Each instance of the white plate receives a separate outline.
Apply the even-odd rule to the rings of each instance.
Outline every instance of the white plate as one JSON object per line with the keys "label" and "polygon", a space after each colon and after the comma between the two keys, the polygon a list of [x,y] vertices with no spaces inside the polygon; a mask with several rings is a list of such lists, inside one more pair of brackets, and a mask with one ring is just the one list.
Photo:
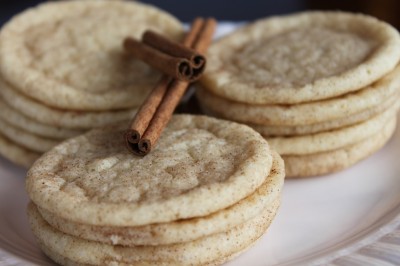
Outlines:
{"label": "white plate", "polygon": [[[340,173],[317,178],[286,181],[283,194],[283,202],[276,218],[268,231],[254,247],[227,265],[229,266],[242,265],[333,265],[353,266],[380,265],[400,265],[400,129],[398,128],[393,138],[384,148],[366,160]],[[29,228],[25,212],[28,199],[24,190],[24,181],[25,171],[17,167],[0,157],[0,265],[54,265],[39,250]],[[219,29],[221,33],[233,29],[229,24]]]}

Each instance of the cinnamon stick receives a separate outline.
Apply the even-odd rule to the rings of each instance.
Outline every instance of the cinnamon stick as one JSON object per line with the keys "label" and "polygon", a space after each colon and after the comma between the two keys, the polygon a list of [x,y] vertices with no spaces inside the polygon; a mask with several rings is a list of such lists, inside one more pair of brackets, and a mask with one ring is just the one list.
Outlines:
{"label": "cinnamon stick", "polygon": [[130,54],[136,58],[144,61],[151,66],[170,76],[183,80],[188,80],[188,81],[193,79],[193,73],[190,61],[187,59],[180,57],[175,57],[162,52],[135,39],[129,37],[124,40],[123,46],[125,50]]}
{"label": "cinnamon stick", "polygon": [[192,49],[202,54],[206,52],[208,48],[212,41],[213,36],[217,25],[217,21],[213,18],[208,18],[205,23],[203,23],[202,27],[199,33],[196,37],[196,39],[193,44]]}
{"label": "cinnamon stick", "polygon": [[[133,153],[137,148],[137,144],[140,140],[148,126],[163,98],[172,79],[168,76],[164,75],[159,81],[137,112],[130,125],[129,129],[126,133],[126,139],[128,146]],[[187,33],[183,41],[183,45],[188,47],[192,46],[201,28],[204,21],[202,18],[197,18],[193,23],[190,32]]]}
{"label": "cinnamon stick", "polygon": [[[169,121],[173,113],[181,98],[185,92],[189,84],[190,83],[184,81],[174,80],[168,90],[165,96],[162,101],[142,138],[139,142],[138,147],[142,154],[147,154],[158,139],[163,129]],[[208,19],[202,23],[202,26],[194,41],[191,46],[197,50],[195,51],[200,51],[204,53],[211,42],[212,41],[212,37],[216,27],[216,21],[213,19]]]}
{"label": "cinnamon stick", "polygon": [[147,128],[155,112],[161,101],[164,96],[167,89],[172,80],[173,79],[165,74],[158,82],[154,88],[151,93],[140,107],[136,114],[131,123],[130,129],[126,133],[127,144],[134,144],[139,143],[140,139]]}
{"label": "cinnamon stick", "polygon": [[[130,151],[138,155],[145,155],[150,151],[157,141],[163,129],[171,118],[173,113],[181,98],[184,94],[190,82],[175,79],[167,82],[167,77],[164,76],[156,87],[146,100],[136,115],[131,124],[130,129],[126,134],[126,142]],[[216,27],[216,21],[213,19],[208,19],[205,21],[201,18],[197,18],[193,23],[190,31],[185,37],[183,44],[188,47],[197,47],[203,54],[206,50],[211,41]],[[132,138],[129,136],[133,132],[139,133]],[[142,133],[147,121],[149,121],[147,129]],[[160,95],[164,95],[159,103]],[[150,110],[156,110],[155,113],[151,113]]]}
{"label": "cinnamon stick", "polygon": [[203,69],[206,61],[205,57],[194,50],[182,44],[174,42],[170,40],[156,32],[148,30],[142,35],[142,42],[152,47],[172,56],[184,58],[190,61],[192,68],[196,68],[198,72]]}
{"label": "cinnamon stick", "polygon": [[143,136],[140,140],[138,144],[138,150],[137,154],[141,155],[145,155],[150,152],[152,148],[155,144],[160,136],[162,131],[165,127],[171,118],[174,111],[180,100],[186,91],[189,84],[188,82],[177,80],[173,80],[156,112],[151,121]]}

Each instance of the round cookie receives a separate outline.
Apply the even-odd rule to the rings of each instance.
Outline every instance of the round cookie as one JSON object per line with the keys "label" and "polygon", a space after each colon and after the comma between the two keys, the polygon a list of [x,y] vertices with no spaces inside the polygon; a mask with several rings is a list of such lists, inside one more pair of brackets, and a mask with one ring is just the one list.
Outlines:
{"label": "round cookie", "polygon": [[13,109],[6,104],[0,96],[0,107],[1,111],[0,114],[0,118],[8,123],[14,127],[24,130],[30,133],[44,137],[47,137],[60,140],[71,137],[79,135],[85,132],[81,130],[68,129],[60,127],[56,127],[45,124],[35,121]]}
{"label": "round cookie", "polygon": [[306,12],[292,15],[269,18],[257,21],[241,28],[214,43],[208,51],[207,59],[209,64],[201,80],[203,86],[218,96],[235,101],[253,104],[292,104],[320,100],[334,97],[358,90],[377,80],[394,69],[400,58],[400,37],[398,32],[390,25],[369,16],[335,11],[331,12]]}
{"label": "round cookie", "polygon": [[155,30],[168,37],[176,40],[182,36],[183,30],[181,23],[176,19],[160,9],[134,1],[79,1],[64,1],[48,2],[27,10],[11,19],[2,29],[0,33],[0,70],[5,80],[11,83],[14,88],[33,98],[50,106],[75,110],[105,110],[137,107],[143,101],[148,93],[155,84],[160,74],[145,64],[128,56],[123,50],[122,45],[123,40],[128,36],[139,38],[145,30],[150,29]]}
{"label": "round cookie", "polygon": [[1,119],[0,120],[0,133],[7,137],[9,139],[21,146],[25,147],[30,150],[41,153],[49,150],[61,141],[58,139],[45,138],[28,132],[22,129],[17,128]]}
{"label": "round cookie", "polygon": [[331,151],[305,155],[283,155],[282,157],[285,162],[285,166],[286,176],[290,178],[301,177],[307,177],[326,174],[336,172],[344,169],[352,165],[374,153],[376,151],[383,147],[390,138],[395,130],[396,126],[396,118],[393,118],[381,131],[369,138],[343,148]]}
{"label": "round cookie", "polygon": [[0,154],[12,162],[23,167],[28,168],[40,157],[40,154],[36,152],[27,149],[17,144],[16,144],[5,137],[1,134],[0,135]]}
{"label": "round cookie", "polygon": [[269,145],[281,155],[299,155],[310,154],[334,150],[353,144],[370,137],[380,132],[385,125],[396,116],[396,115],[400,102],[396,102],[395,106],[392,107],[380,114],[366,121],[346,127],[334,130],[307,135],[294,136],[290,137],[271,137],[267,138]]}
{"label": "round cookie", "polygon": [[277,153],[273,152],[273,163],[270,174],[266,180],[255,192],[231,206],[227,208],[203,217],[198,217],[185,220],[173,221],[168,223],[154,224],[132,227],[89,226],[91,225],[74,223],[66,219],[61,218],[45,210],[38,208],[41,215],[52,227],[70,235],[89,240],[115,245],[131,246],[140,245],[161,245],[191,241],[209,235],[225,231],[238,225],[254,217],[279,198],[285,175],[283,161]]}
{"label": "round cookie", "polygon": [[27,174],[26,187],[31,200],[40,207],[59,216],[75,222],[94,225],[123,226],[135,226],[153,223],[169,222],[175,220],[207,215],[230,206],[254,192],[266,179],[270,171],[272,163],[271,152],[267,143],[259,133],[244,125],[202,116],[180,115],[172,118],[158,141],[155,149],[145,157],[137,157],[128,152],[123,136],[128,124],[95,130],[64,142],[42,156],[33,166]]}
{"label": "round cookie", "polygon": [[223,118],[241,122],[261,125],[278,126],[310,125],[345,118],[364,111],[367,115],[374,112],[375,108],[379,108],[383,102],[398,96],[400,89],[400,65],[390,73],[376,82],[356,92],[346,94],[335,98],[312,102],[292,105],[272,105],[274,104],[267,105],[247,104],[243,102],[237,102],[223,98],[208,91],[209,88],[199,87],[196,91],[197,97],[202,107],[208,112]]}
{"label": "round cookie", "polygon": [[270,224],[274,217],[279,201],[273,203],[254,218],[238,226],[227,231],[202,238],[194,241],[169,245],[124,247],[125,246],[114,246],[85,240],[64,234],[48,225],[37,210],[33,204],[29,204],[28,213],[31,227],[40,245],[47,254],[52,258],[56,260],[61,256],[79,264],[102,265],[187,265],[206,265],[237,253],[251,245],[264,233]]}
{"label": "round cookie", "polygon": [[125,121],[131,119],[135,113],[137,109],[125,109],[110,111],[88,112],[90,111],[74,111],[50,107],[36,101],[15,90],[0,77],[0,94],[6,103],[13,108],[20,111],[24,115],[35,121],[57,127],[82,130],[83,129],[90,129],[94,127],[99,127],[111,124],[116,122]]}

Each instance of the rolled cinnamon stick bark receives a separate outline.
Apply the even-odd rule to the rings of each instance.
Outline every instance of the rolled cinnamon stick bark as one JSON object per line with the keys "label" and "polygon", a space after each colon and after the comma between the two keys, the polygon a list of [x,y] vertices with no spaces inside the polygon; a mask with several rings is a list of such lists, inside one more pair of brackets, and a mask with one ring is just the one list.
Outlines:
{"label": "rolled cinnamon stick bark", "polygon": [[[189,84],[188,82],[177,80],[173,80],[163,98],[142,138],[141,139],[138,144],[138,154],[143,156],[150,152],[157,141],[163,130],[171,118],[174,111],[180,100],[184,94]],[[216,19],[209,19],[198,22],[201,26],[191,46],[198,51],[205,52],[210,44],[216,28]]]}
{"label": "rolled cinnamon stick bark", "polygon": [[202,55],[194,50],[184,45],[170,40],[158,33],[150,30],[147,30],[142,37],[142,42],[152,47],[172,56],[177,57],[181,57],[186,59],[190,61],[192,67],[198,69],[203,69],[206,62],[206,58]]}
{"label": "rolled cinnamon stick bark", "polygon": [[125,50],[130,54],[136,58],[141,60],[153,67],[168,75],[181,80],[190,81],[193,79],[193,72],[190,61],[185,58],[172,56],[156,49],[135,39],[129,37],[124,40],[123,46]]}
{"label": "rolled cinnamon stick bark", "polygon": [[177,80],[173,80],[168,89],[162,101],[150,123],[143,136],[140,140],[138,144],[138,154],[143,156],[150,152],[152,148],[156,143],[161,134],[161,133],[171,118],[174,111],[180,100],[186,91],[188,86],[188,82]]}
{"label": "rolled cinnamon stick bark", "polygon": [[212,41],[213,36],[216,29],[217,23],[217,21],[213,18],[208,18],[203,24],[201,29],[198,35],[197,35],[192,47],[191,48],[198,52],[202,54],[204,54],[207,50]]}
{"label": "rolled cinnamon stick bark", "polygon": [[[165,74],[159,81],[152,91],[141,106],[135,116],[132,120],[129,128],[125,134],[125,138],[128,149],[133,153],[137,155],[145,155],[150,151],[152,146],[150,142],[146,141],[142,141],[141,145],[141,149],[139,149],[139,142],[148,127],[167,91],[170,86],[173,79]],[[193,21],[190,31],[184,36],[183,45],[188,47],[192,46],[195,40],[201,29],[202,25],[204,21],[202,18],[198,18]]]}
{"label": "rolled cinnamon stick bark", "polygon": [[[132,122],[130,127],[125,136],[128,149],[136,155],[144,156],[151,151],[161,134],[164,128],[171,118],[174,111],[180,100],[184,94],[190,82],[176,79],[169,79],[165,75],[160,81],[139,110]],[[183,44],[190,47],[196,47],[205,52],[212,39],[213,34],[216,26],[216,21],[209,19],[205,21],[199,17],[193,23],[191,29],[185,37]]]}
{"label": "rolled cinnamon stick bark", "polygon": [[162,100],[169,85],[173,79],[165,74],[158,82],[153,89],[151,93],[145,101],[140,107],[136,114],[131,123],[130,129],[126,133],[126,139],[128,143],[133,144],[139,143],[140,139],[147,128],[157,108]]}

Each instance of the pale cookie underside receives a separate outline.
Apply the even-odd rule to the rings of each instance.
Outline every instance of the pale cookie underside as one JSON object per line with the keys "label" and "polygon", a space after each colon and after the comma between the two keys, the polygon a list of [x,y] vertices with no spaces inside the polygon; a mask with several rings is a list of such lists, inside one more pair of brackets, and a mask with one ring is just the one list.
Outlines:
{"label": "pale cookie underside", "polygon": [[11,141],[2,135],[0,133],[0,154],[12,162],[23,167],[28,168],[40,157],[40,154],[36,152],[27,149]]}
{"label": "pale cookie underside", "polygon": [[40,153],[45,152],[49,150],[53,147],[57,145],[61,140],[57,139],[53,139],[39,136],[14,126],[0,118],[0,132],[5,136],[14,142],[21,146],[25,147],[30,150]]}
{"label": "pale cookie underside", "polygon": [[181,220],[173,222],[133,227],[121,227],[93,226],[71,222],[67,219],[61,218],[45,210],[38,208],[43,218],[53,227],[67,234],[81,238],[108,244],[129,246],[138,245],[156,245],[177,243],[191,241],[209,235],[225,231],[238,225],[254,217],[258,214],[279,197],[285,176],[284,169],[284,163],[277,153],[273,151],[273,163],[270,174],[264,183],[252,194],[233,205],[227,208],[203,217],[198,217],[185,220]]}
{"label": "pale cookie underside", "polygon": [[131,119],[136,112],[136,108],[105,111],[75,111],[64,109],[60,109],[47,106],[28,97],[14,89],[0,77],[0,94],[5,101],[13,108],[20,111],[24,115],[35,121],[57,127],[73,129],[92,129],[90,128],[105,126],[114,123]]}
{"label": "pale cookie underside", "polygon": [[376,108],[389,99],[399,94],[400,88],[400,66],[393,71],[378,81],[356,92],[346,94],[335,98],[324,100],[292,105],[253,105],[229,100],[209,92],[207,88],[199,87],[196,92],[198,100],[204,108],[224,118],[247,123],[252,123],[260,125],[286,126],[303,125],[307,125],[345,118],[354,114]]}
{"label": "pale cookie underside", "polygon": [[61,217],[85,224],[116,226],[133,226],[164,222],[207,215],[231,205],[251,194],[264,182],[270,171],[272,164],[272,156],[267,143],[259,134],[249,127],[235,123],[202,116],[179,115],[172,118],[151,153],[144,157],[133,156],[126,148],[123,135],[127,125],[123,124],[93,131],[65,142],[48,152],[35,163],[28,173],[27,180],[27,190],[31,198],[38,206]]}
{"label": "pale cookie underside", "polygon": [[50,106],[76,110],[102,110],[128,108],[137,106],[143,101],[150,90],[155,84],[160,74],[145,64],[128,56],[122,49],[122,41],[128,36],[139,38],[146,29],[153,29],[173,39],[178,39],[182,34],[182,25],[178,20],[160,9],[133,1],[59,1],[49,2],[27,10],[14,18],[3,27],[0,34],[0,70],[5,79],[22,92]]}
{"label": "pale cookie underside", "polygon": [[2,119],[14,127],[21,129],[33,134],[45,137],[56,139],[63,139],[79,135],[85,132],[81,130],[76,130],[53,126],[41,123],[30,118],[24,115],[18,111],[8,106],[0,96],[0,108],[1,110],[0,115],[0,119]]}
{"label": "pale cookie underside", "polygon": [[364,87],[379,79],[393,69],[400,59],[400,38],[398,32],[388,24],[364,15],[339,12],[306,12],[287,16],[274,17],[258,21],[243,27],[214,43],[208,51],[208,64],[206,72],[201,81],[205,87],[221,97],[237,101],[258,104],[267,104],[274,103],[291,104],[325,99],[341,95]]}
{"label": "pale cookie underside", "polygon": [[279,198],[254,218],[236,227],[221,233],[215,234],[190,242],[169,245],[149,246],[137,246],[133,247],[115,246],[85,240],[62,233],[53,228],[41,217],[34,204],[30,204],[28,208],[28,214],[32,230],[38,240],[40,246],[44,247],[50,257],[54,254],[63,256],[77,263],[85,264],[106,265],[124,265],[128,264],[141,265],[161,264],[164,265],[203,265],[239,252],[254,243],[266,230],[275,216],[279,202]]}
{"label": "pale cookie underside", "polygon": [[285,166],[286,176],[291,178],[321,175],[337,172],[351,166],[372,154],[385,145],[392,135],[396,126],[396,118],[393,118],[380,132],[360,142],[341,149],[320,153],[305,155],[282,156],[285,162]]}
{"label": "pale cookie underside", "polygon": [[372,118],[363,122],[353,125],[333,130],[307,135],[284,137],[272,137],[266,138],[270,146],[280,154],[283,155],[300,155],[311,154],[339,149],[346,146],[356,143],[364,139],[366,139],[376,134],[382,130],[387,123],[395,117],[399,107],[400,101],[397,101],[394,106]]}

